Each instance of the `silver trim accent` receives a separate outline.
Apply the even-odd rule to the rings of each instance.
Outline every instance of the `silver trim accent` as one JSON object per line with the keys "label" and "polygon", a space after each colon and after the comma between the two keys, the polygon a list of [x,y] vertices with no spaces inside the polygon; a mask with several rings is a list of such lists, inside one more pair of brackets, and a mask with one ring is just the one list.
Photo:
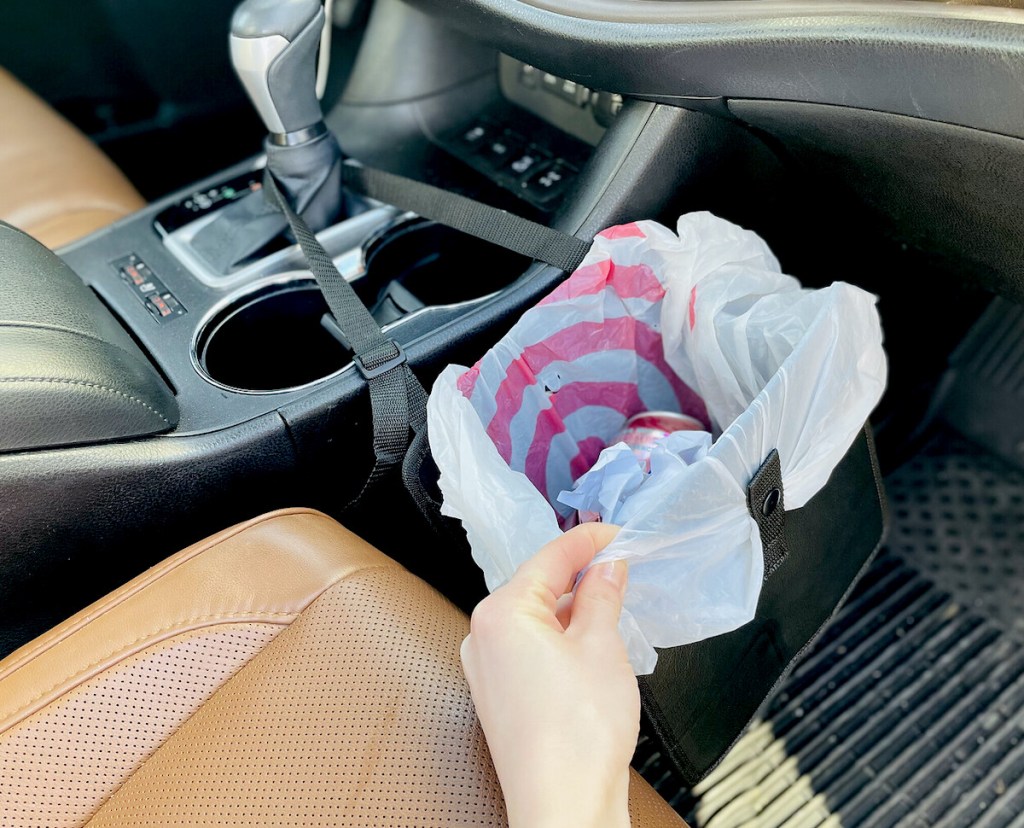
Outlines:
{"label": "silver trim accent", "polygon": [[323,119],[310,126],[299,130],[286,133],[270,133],[269,138],[271,143],[277,146],[289,147],[296,146],[306,143],[326,133],[327,129]]}
{"label": "silver trim accent", "polygon": [[275,34],[252,38],[241,37],[231,34],[228,39],[232,64],[241,82],[263,122],[271,133],[284,133],[286,130],[269,89],[268,75],[270,67],[290,44],[283,36]]}
{"label": "silver trim accent", "polygon": [[1024,16],[1021,9],[982,4],[976,5],[948,4],[931,0],[835,0],[829,3],[818,0],[731,0],[727,3],[716,0],[692,0],[669,2],[665,0],[522,0],[525,4],[544,11],[568,17],[603,22],[650,24],[690,23],[723,20],[727,21],[782,18],[821,18],[857,15],[871,15],[883,21],[886,14],[950,20],[964,19],[997,22],[1024,23]]}
{"label": "silver trim accent", "polygon": [[[280,273],[301,268],[303,261],[298,245],[292,245],[269,255],[226,276],[213,271],[201,256],[194,251],[191,243],[197,233],[217,217],[218,211],[204,216],[164,237],[164,246],[192,275],[207,286],[218,289],[226,289],[253,282]],[[344,274],[350,252],[360,248],[366,238],[389,226],[402,214],[396,208],[380,205],[335,224],[318,234],[317,238],[330,254],[337,257],[336,263]]]}
{"label": "silver trim accent", "polygon": [[215,318],[234,305],[241,304],[247,297],[276,286],[296,286],[308,285],[313,288],[317,287],[315,280],[309,272],[300,272],[290,271],[276,276],[264,278],[240,288],[214,305],[205,313],[196,327],[189,348],[190,360],[195,371],[207,383],[222,390],[250,396],[277,395],[310,388],[338,375],[354,365],[350,361],[331,374],[308,383],[281,389],[263,390],[254,390],[235,387],[221,382],[212,377],[201,364],[198,352],[198,345],[201,337]]}
{"label": "silver trim accent", "polygon": [[[310,389],[336,378],[356,366],[350,361],[328,375],[304,384],[281,389],[256,390],[233,387],[211,377],[202,366],[198,354],[198,344],[202,335],[215,318],[230,307],[251,295],[275,286],[300,285],[307,284],[316,288],[316,282],[309,270],[301,267],[256,280],[239,288],[215,304],[202,316],[193,333],[189,348],[190,361],[198,376],[211,385],[222,390],[249,396],[277,395]],[[354,282],[366,275],[366,255],[369,248],[387,232],[409,222],[419,221],[420,217],[413,213],[400,213],[386,226],[367,236],[359,247],[346,251],[333,260],[346,281]],[[482,296],[455,303],[425,306],[384,326],[382,330],[386,335],[415,319],[427,314],[475,307],[490,300],[502,292],[503,288]],[[533,264],[520,275],[525,275],[535,268],[545,266]]]}

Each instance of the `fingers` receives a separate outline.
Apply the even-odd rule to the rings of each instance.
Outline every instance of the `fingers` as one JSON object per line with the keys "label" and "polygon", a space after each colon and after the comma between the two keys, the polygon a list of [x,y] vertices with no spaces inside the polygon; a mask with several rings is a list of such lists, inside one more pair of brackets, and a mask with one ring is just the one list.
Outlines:
{"label": "fingers", "polygon": [[471,634],[467,634],[460,646],[460,659],[463,665],[464,671],[468,672],[470,668],[470,661],[472,649],[471,638]]}
{"label": "fingers", "polygon": [[572,613],[568,631],[574,635],[583,635],[604,634],[616,632],[625,593],[628,574],[627,561],[618,560],[596,565],[587,572],[577,589],[572,608]]}
{"label": "fingers", "polygon": [[576,575],[588,565],[597,553],[611,542],[618,532],[618,527],[609,524],[595,523],[586,523],[572,529],[548,544],[519,568],[508,584],[514,588],[538,588],[546,604],[553,608],[558,598],[566,592],[566,584],[571,584]]}
{"label": "fingers", "polygon": [[563,631],[568,628],[571,618],[574,597],[572,593],[567,591],[567,593],[562,595],[557,601],[555,607],[555,617]]}

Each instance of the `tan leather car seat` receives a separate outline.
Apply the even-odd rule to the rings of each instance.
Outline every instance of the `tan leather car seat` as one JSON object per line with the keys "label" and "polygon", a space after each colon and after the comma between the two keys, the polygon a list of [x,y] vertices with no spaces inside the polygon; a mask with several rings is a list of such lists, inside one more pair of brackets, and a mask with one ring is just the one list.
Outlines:
{"label": "tan leather car seat", "polygon": [[[0,823],[6,828],[84,826],[486,826],[506,824],[500,791],[459,664],[459,646],[468,629],[467,617],[434,590],[322,513],[297,509],[273,513],[229,529],[174,556],[0,662]],[[680,826],[684,823],[635,772],[629,789],[634,826]]]}
{"label": "tan leather car seat", "polygon": [[145,206],[145,202],[116,166],[82,134],[6,71],[0,68],[0,109],[3,127],[0,131],[0,218],[20,228],[51,248],[66,244]]}

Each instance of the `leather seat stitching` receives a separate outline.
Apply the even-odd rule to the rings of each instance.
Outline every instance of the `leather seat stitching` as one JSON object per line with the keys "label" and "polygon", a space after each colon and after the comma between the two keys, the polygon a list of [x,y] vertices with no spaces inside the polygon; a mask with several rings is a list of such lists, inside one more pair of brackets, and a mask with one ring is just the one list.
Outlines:
{"label": "leather seat stitching", "polygon": [[[117,648],[73,674],[62,679],[15,709],[0,713],[0,720],[18,716],[38,701],[68,682],[76,682],[96,667],[121,652],[122,660],[135,654],[128,651],[136,645],[170,631],[179,629],[198,622],[212,621],[216,624],[229,622],[242,618],[252,619],[257,618],[268,623],[281,623],[264,619],[279,618],[296,618],[301,612],[249,612],[220,613],[175,620],[173,624],[148,632],[142,636]],[[17,721],[0,730],[1,734],[15,725]],[[150,644],[157,644],[158,640],[153,640]]]}
{"label": "leather seat stitching", "polygon": [[30,322],[0,321],[0,328],[15,328],[29,330],[46,330],[84,338],[98,343],[107,347],[113,348],[124,354],[129,354],[126,350],[115,343],[110,343],[95,335],[64,326],[44,323]]}
{"label": "leather seat stitching", "polygon": [[[164,633],[200,622],[211,621],[223,623],[241,618],[254,619],[289,618],[293,620],[325,593],[339,583],[357,574],[363,574],[372,570],[392,568],[393,564],[389,562],[365,567],[344,573],[329,583],[302,609],[294,612],[263,612],[257,611],[221,613],[176,620],[173,624],[147,633],[131,642],[122,645],[68,677],[61,680],[14,710],[0,713],[0,721],[22,714],[35,703],[68,682],[72,682],[69,691],[87,674],[94,668],[121,652],[121,660],[135,653],[126,652],[143,641],[152,639],[151,644],[157,643],[156,637]],[[13,722],[8,726],[0,729],[0,734],[4,733],[18,722]]]}
{"label": "leather seat stitching", "polygon": [[78,380],[58,378],[34,377],[11,377],[9,378],[0,378],[0,383],[17,383],[21,382],[34,383],[44,383],[73,385],[91,388],[104,391],[133,401],[162,420],[168,426],[172,425],[169,419],[147,403],[134,396],[104,385]]}
{"label": "leather seat stitching", "polygon": [[322,513],[306,508],[281,510],[263,515],[251,521],[236,525],[190,548],[190,555],[179,554],[157,565],[134,581],[128,583],[109,595],[87,616],[77,621],[73,626],[62,630],[59,638],[42,642],[23,652],[16,662],[12,662],[0,674],[0,683],[9,675],[40,654],[56,646],[103,614],[109,611],[204,553],[236,538],[250,530],[275,520],[290,517],[318,517],[333,523],[331,519]]}

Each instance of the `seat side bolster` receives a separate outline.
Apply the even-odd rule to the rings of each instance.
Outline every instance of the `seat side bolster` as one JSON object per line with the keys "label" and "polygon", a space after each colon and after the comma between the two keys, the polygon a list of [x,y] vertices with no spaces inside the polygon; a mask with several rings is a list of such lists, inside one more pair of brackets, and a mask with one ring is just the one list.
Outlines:
{"label": "seat side bolster", "polygon": [[333,583],[361,569],[398,565],[318,511],[295,508],[268,514],[224,531],[169,558],[59,626],[0,661],[0,734],[70,689],[153,644],[188,631],[226,623],[256,622],[286,625]]}
{"label": "seat side bolster", "polygon": [[6,178],[0,192],[0,217],[25,230],[51,248],[66,244],[115,220],[144,207],[145,201],[121,172],[91,141],[5,70],[0,69],[0,109],[4,117],[4,128],[0,132],[0,165]]}

